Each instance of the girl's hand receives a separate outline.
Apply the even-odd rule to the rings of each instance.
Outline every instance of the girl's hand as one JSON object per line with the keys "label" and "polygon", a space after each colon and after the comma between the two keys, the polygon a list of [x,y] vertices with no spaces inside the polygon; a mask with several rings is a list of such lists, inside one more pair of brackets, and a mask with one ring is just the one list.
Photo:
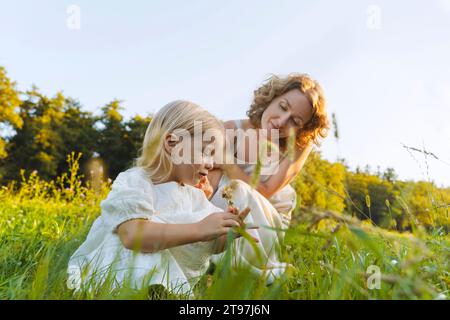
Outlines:
{"label": "girl's hand", "polygon": [[239,216],[231,213],[223,212],[216,212],[209,215],[197,223],[196,224],[197,228],[197,232],[199,236],[200,241],[208,241],[216,239],[222,236],[227,234],[234,227],[239,227],[241,222]]}
{"label": "girl's hand", "polygon": [[[229,212],[219,212],[213,213],[208,216],[196,224],[197,229],[197,233],[199,236],[200,241],[208,241],[216,239],[222,236],[226,235],[235,228],[257,229],[257,226],[253,226],[247,227],[244,222],[245,217],[249,214],[251,208],[245,208],[242,212],[237,214]],[[239,233],[234,233],[234,237],[237,238],[242,235]],[[257,243],[258,239],[254,238]]]}
{"label": "girl's hand", "polygon": [[198,183],[193,187],[195,187],[200,189],[204,192],[207,199],[210,199],[213,193],[213,188],[210,183],[207,177],[208,176],[202,176]]}

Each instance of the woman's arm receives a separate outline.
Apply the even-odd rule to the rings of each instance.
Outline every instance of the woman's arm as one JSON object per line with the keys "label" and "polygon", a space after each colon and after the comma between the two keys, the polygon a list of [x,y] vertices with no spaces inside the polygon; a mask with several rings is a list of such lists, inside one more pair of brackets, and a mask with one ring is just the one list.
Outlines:
{"label": "woman's arm", "polygon": [[[284,158],[280,163],[277,173],[271,176],[267,181],[263,182],[259,181],[256,186],[256,190],[267,198],[269,198],[278,191],[288,184],[301,170],[312,149],[312,145],[311,144],[301,150],[295,147],[294,155],[292,160],[287,157]],[[251,182],[252,177],[247,174],[237,165],[226,165],[222,167],[227,173],[228,176],[233,179],[239,179],[247,183]]]}
{"label": "woman's arm", "polygon": [[199,222],[190,224],[170,224],[154,222],[149,220],[141,219],[135,219],[127,221],[119,225],[117,229],[118,236],[125,248],[132,250],[138,250],[145,253],[152,253],[161,250],[181,245],[203,241],[210,241],[225,235],[230,231],[232,227],[237,227],[241,225],[241,221],[238,216],[230,213],[220,212],[211,214]]}

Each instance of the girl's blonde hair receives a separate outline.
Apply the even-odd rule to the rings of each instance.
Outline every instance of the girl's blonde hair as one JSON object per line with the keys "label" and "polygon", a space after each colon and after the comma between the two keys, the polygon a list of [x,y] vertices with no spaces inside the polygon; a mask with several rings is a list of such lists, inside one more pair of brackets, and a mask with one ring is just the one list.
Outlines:
{"label": "girl's blonde hair", "polygon": [[167,104],[154,115],[146,131],[139,157],[135,161],[135,166],[145,169],[153,183],[161,183],[166,182],[172,172],[173,166],[170,153],[164,148],[164,141],[166,136],[179,130],[188,131],[192,138],[194,134],[194,121],[200,121],[202,124],[202,134],[209,129],[216,129],[223,130],[223,126],[220,121],[203,108],[189,101],[177,100]]}
{"label": "girl's blonde hair", "polygon": [[[304,148],[311,142],[320,146],[320,138],[324,138],[328,135],[329,123],[326,108],[325,96],[319,83],[306,74],[292,73],[285,77],[281,77],[274,75],[267,79],[265,83],[254,92],[254,97],[250,108],[247,113],[251,123],[256,127],[260,127],[262,115],[272,101],[279,96],[291,90],[296,89],[300,90],[306,97],[310,103],[313,109],[313,116],[298,133],[296,139],[296,143],[300,148]],[[280,146],[283,147],[285,141],[280,141]]]}

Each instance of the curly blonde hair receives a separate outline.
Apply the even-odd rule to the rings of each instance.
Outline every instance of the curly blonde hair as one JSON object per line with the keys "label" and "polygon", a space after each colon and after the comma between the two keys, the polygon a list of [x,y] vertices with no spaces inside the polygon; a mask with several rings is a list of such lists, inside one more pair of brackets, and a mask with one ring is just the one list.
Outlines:
{"label": "curly blonde hair", "polygon": [[[318,82],[314,80],[307,74],[292,73],[285,77],[280,77],[275,75],[271,75],[262,86],[254,91],[254,97],[250,109],[246,112],[251,124],[257,127],[261,127],[261,119],[264,112],[272,101],[279,96],[293,89],[299,89],[305,96],[311,104],[313,111],[312,117],[297,134],[296,141],[297,146],[303,149],[311,142],[319,146],[321,142],[319,138],[323,139],[328,135],[329,123],[323,90]],[[280,145],[283,149],[286,145],[286,139],[281,139]]]}

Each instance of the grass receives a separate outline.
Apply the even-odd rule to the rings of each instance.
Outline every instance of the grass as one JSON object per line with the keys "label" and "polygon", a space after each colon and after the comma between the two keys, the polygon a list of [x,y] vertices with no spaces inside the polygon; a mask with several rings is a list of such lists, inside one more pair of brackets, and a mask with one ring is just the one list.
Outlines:
{"label": "grass", "polygon": [[[194,290],[197,299],[448,299],[450,282],[450,237],[439,228],[428,231],[417,224],[409,234],[386,230],[348,216],[329,211],[321,212],[311,209],[296,217],[287,231],[283,250],[284,258],[293,265],[284,276],[269,286],[261,279],[249,275],[247,270],[233,270],[225,264],[219,265],[201,278]],[[83,187],[78,171],[77,157],[72,154],[68,159],[71,170],[51,183],[40,180],[36,172],[19,182],[0,188],[0,295],[0,299],[181,299],[186,298],[156,287],[139,291],[123,288],[112,292],[103,286],[90,293],[85,292],[74,294],[66,288],[66,268],[70,256],[84,240],[94,219],[100,214],[100,202],[109,191],[110,181],[95,187],[89,184]]]}

